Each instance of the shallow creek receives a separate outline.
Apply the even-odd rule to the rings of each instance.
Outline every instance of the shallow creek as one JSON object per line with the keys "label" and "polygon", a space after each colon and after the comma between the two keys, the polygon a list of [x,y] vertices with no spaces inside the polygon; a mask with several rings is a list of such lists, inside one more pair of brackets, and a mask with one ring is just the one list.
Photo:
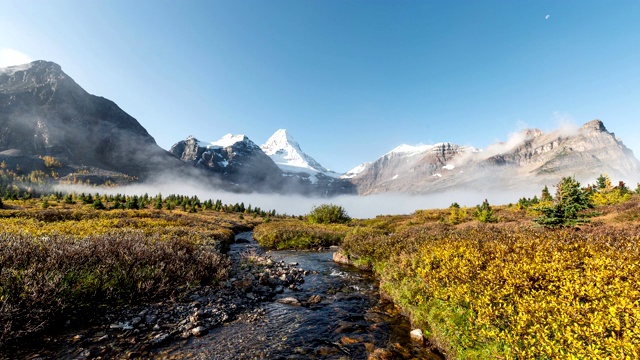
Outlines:
{"label": "shallow creek", "polygon": [[[273,260],[296,264],[300,268],[309,272],[304,282],[293,290],[287,288],[272,301],[259,304],[253,317],[240,317],[236,320],[211,330],[208,335],[189,339],[158,350],[155,355],[180,358],[187,357],[210,359],[366,359],[371,355],[375,358],[412,359],[441,359],[438,355],[412,342],[409,337],[410,327],[407,319],[401,316],[390,302],[381,301],[375,280],[370,274],[352,267],[333,263],[331,252],[270,251],[265,254]],[[237,235],[244,242],[231,245],[230,256],[236,256],[245,251],[262,251],[250,232]],[[299,300],[300,304],[287,304],[279,302],[286,298]]]}

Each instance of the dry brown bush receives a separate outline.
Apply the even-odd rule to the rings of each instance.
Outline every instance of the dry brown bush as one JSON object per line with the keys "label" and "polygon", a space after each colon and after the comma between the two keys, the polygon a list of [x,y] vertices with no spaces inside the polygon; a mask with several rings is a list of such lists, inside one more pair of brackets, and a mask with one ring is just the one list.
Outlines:
{"label": "dry brown bush", "polygon": [[67,236],[56,236],[40,237],[0,233],[0,325],[0,344],[40,330],[63,319],[70,311],[83,312],[90,311],[100,305],[133,303],[168,296],[182,286],[219,282],[227,277],[230,260],[214,248],[197,244],[185,238],[176,236],[161,241],[159,234],[147,235],[140,231],[125,230],[110,234],[93,236],[77,239]]}

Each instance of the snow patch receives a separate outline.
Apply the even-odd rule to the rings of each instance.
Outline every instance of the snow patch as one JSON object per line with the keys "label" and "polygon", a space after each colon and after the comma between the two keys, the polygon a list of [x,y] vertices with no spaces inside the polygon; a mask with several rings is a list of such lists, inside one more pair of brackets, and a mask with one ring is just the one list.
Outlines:
{"label": "snow patch", "polygon": [[246,137],[246,136],[242,134],[238,135],[227,134],[217,141],[213,142],[212,142],[206,147],[209,148],[218,147],[222,148],[229,147],[239,142],[241,142],[245,141]]}
{"label": "snow patch", "polygon": [[197,147],[203,147],[207,149],[217,149],[226,148],[232,146],[237,143],[244,142],[252,146],[256,146],[249,138],[242,134],[236,135],[231,134],[227,134],[218,140],[213,142],[206,142],[200,141],[192,135],[187,136],[187,140],[195,140]]}
{"label": "snow patch", "polygon": [[327,176],[337,178],[339,174],[329,170],[318,163],[315,159],[303,152],[298,142],[284,129],[279,129],[260,147],[276,164],[282,170],[288,172],[300,172],[310,174],[310,180],[314,183],[318,181],[314,174],[321,173]]}
{"label": "snow patch", "polygon": [[456,167],[452,164],[448,164],[444,166],[443,165],[443,169],[450,170],[452,170]]}
{"label": "snow patch", "polygon": [[388,154],[400,154],[410,156],[416,155],[428,151],[434,147],[436,145],[425,145],[413,146],[405,144],[403,144],[399,146],[390,151]]}
{"label": "snow patch", "polygon": [[396,175],[395,175],[390,179],[394,180],[398,178],[398,177],[397,173]]}
{"label": "snow patch", "polygon": [[431,176],[437,177],[441,177],[443,176],[439,173],[436,173]]}
{"label": "snow patch", "polygon": [[353,178],[364,171],[369,164],[371,164],[370,162],[366,162],[366,163],[361,164],[353,168],[343,175],[340,177],[344,179],[348,179]]}

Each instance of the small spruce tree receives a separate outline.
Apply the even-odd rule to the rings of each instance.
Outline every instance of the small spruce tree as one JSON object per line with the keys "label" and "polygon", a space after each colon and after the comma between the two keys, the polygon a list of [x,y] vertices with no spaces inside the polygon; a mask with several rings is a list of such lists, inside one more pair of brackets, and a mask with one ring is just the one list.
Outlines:
{"label": "small spruce tree", "polygon": [[105,208],[105,207],[100,197],[96,197],[96,198],[92,205],[94,209],[99,210],[104,210]]}
{"label": "small spruce tree", "polygon": [[127,209],[134,210],[138,210],[139,208],[138,203],[138,199],[137,195],[135,195],[127,198],[127,200],[124,205],[124,208]]}
{"label": "small spruce tree", "polygon": [[573,177],[564,177],[557,185],[557,191],[552,205],[542,206],[540,209],[542,216],[533,220],[539,224],[548,227],[574,226],[580,223],[588,222],[588,218],[584,211],[593,207],[589,193],[580,187],[580,183]]}
{"label": "small spruce tree", "polygon": [[494,216],[493,211],[487,199],[485,199],[482,204],[477,206],[473,216],[479,221],[484,223],[497,222],[497,218]]}
{"label": "small spruce tree", "polygon": [[154,209],[159,210],[160,210],[164,207],[163,206],[162,196],[159,194],[160,195],[156,196],[154,207]]}
{"label": "small spruce tree", "polygon": [[599,191],[605,190],[610,190],[612,186],[611,180],[607,174],[602,174],[597,178],[596,182],[596,186]]}
{"label": "small spruce tree", "polygon": [[553,199],[547,186],[545,185],[542,191],[541,196],[541,201],[545,202],[549,202],[553,200]]}

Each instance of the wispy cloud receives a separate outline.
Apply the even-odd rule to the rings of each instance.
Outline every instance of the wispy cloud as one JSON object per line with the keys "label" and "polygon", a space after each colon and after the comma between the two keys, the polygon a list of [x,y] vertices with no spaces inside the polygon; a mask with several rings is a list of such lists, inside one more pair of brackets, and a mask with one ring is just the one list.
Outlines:
{"label": "wispy cloud", "polygon": [[14,49],[8,48],[0,48],[0,67],[6,67],[14,65],[19,65],[28,63],[32,61],[31,57],[24,53]]}
{"label": "wispy cloud", "polygon": [[556,111],[552,113],[557,125],[557,130],[561,135],[566,136],[570,136],[575,135],[578,131],[580,127],[575,120],[570,114],[564,112]]}

